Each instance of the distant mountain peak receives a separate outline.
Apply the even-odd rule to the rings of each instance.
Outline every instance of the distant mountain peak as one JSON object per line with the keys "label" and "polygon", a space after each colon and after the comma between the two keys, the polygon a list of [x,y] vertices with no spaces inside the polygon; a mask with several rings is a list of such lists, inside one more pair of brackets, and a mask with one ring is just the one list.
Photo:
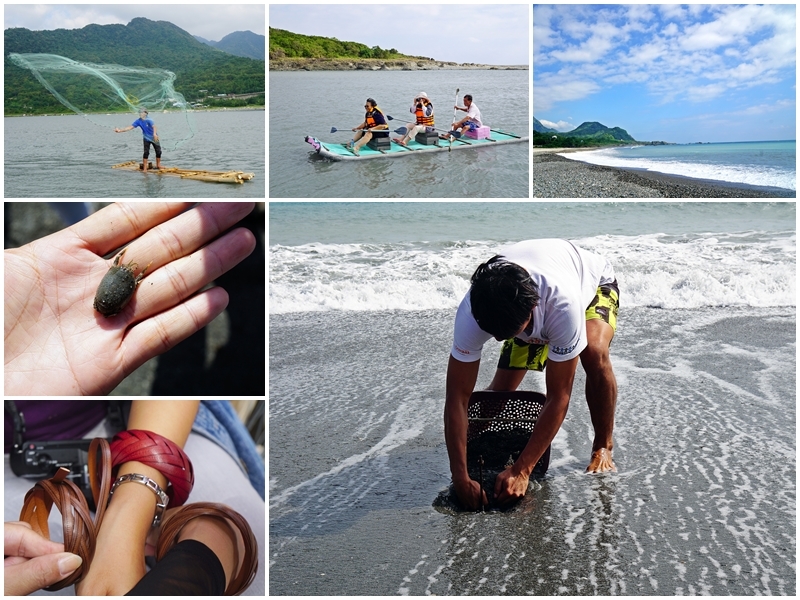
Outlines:
{"label": "distant mountain peak", "polygon": [[202,43],[231,54],[244,57],[265,60],[266,36],[256,34],[251,31],[247,30],[245,31],[238,31],[228,34],[219,41],[210,41],[198,36],[192,36]]}
{"label": "distant mountain peak", "polygon": [[533,128],[535,132],[544,133],[559,133],[555,130],[545,126],[538,120],[534,116],[534,126]]}
{"label": "distant mountain peak", "polygon": [[597,137],[605,135],[609,135],[614,139],[620,141],[633,142],[636,140],[625,130],[618,127],[610,128],[598,122],[584,122],[575,129],[569,132],[561,134],[565,136]]}

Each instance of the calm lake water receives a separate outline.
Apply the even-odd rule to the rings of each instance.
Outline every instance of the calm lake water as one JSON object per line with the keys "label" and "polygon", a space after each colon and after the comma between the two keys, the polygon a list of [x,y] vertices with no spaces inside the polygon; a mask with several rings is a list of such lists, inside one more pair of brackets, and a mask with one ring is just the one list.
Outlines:
{"label": "calm lake water", "polygon": [[[385,113],[396,118],[388,123],[393,131],[410,121],[409,106],[414,95],[424,90],[434,104],[437,126],[452,123],[456,88],[460,89],[459,105],[463,106],[463,94],[470,93],[480,109],[485,123],[494,128],[525,135],[530,131],[528,101],[529,71],[440,71],[317,72],[270,72],[270,198],[323,197],[387,198],[490,197],[516,198],[529,196],[529,145],[523,143],[484,149],[410,157],[361,161],[333,162],[320,158],[303,139],[309,134],[323,141],[342,143],[353,137],[350,129],[363,121],[365,98],[373,97]],[[346,131],[329,134],[331,127]]]}
{"label": "calm lake water", "polygon": [[[120,134],[113,133],[113,127],[124,128],[137,118],[131,115],[92,115],[93,122],[77,115],[5,118],[4,194],[6,198],[56,197],[77,198],[121,197],[126,198],[265,198],[265,111],[232,111],[198,112],[192,115],[196,128],[196,135],[174,150],[168,151],[165,139],[162,166],[214,170],[239,170],[256,174],[254,179],[241,185],[219,184],[163,176],[159,177],[127,171],[111,170],[112,165],[142,158],[142,136],[139,129]],[[178,114],[151,114],[160,131],[182,117]],[[151,147],[150,160],[154,162],[155,152]]]}

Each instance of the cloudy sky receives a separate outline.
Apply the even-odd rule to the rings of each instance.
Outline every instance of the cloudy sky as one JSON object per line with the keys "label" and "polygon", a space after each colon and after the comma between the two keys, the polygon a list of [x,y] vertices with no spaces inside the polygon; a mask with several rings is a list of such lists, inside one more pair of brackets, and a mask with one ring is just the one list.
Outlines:
{"label": "cloudy sky", "polygon": [[269,4],[269,26],[301,34],[334,37],[342,41],[353,41],[386,49],[394,48],[405,54],[431,57],[437,60],[503,65],[530,64],[529,35],[530,5],[484,5],[463,3],[446,5],[423,4],[407,5],[390,5],[370,4],[352,5],[342,4],[310,5]]}
{"label": "cloudy sky", "polygon": [[33,30],[72,29],[81,28],[89,24],[127,24],[135,17],[143,17],[156,21],[168,21],[190,33],[216,42],[230,33],[247,30],[265,36],[265,4],[163,4],[155,5],[131,3],[123,4],[93,5],[89,4],[75,5],[61,4],[49,5],[27,4],[4,4],[4,28],[21,27]]}
{"label": "cloudy sky", "polygon": [[660,5],[533,5],[533,115],[547,126],[566,132],[586,121],[598,121],[610,127],[624,127],[636,140],[662,140],[671,142],[780,140],[796,139],[796,9],[793,5],[748,5]]}

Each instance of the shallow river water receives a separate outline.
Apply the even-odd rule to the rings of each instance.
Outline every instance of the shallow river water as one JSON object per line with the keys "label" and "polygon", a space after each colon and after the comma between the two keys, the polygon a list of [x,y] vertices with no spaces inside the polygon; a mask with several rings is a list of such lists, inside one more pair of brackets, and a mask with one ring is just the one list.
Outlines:
{"label": "shallow river water", "polygon": [[[439,152],[425,156],[337,162],[321,159],[303,139],[309,134],[325,142],[344,143],[354,134],[349,130],[363,122],[365,98],[373,97],[385,113],[396,118],[388,123],[393,131],[410,121],[409,107],[413,96],[424,90],[434,105],[437,126],[452,124],[457,88],[459,105],[463,107],[463,93],[471,94],[488,126],[521,135],[529,135],[528,96],[530,71],[441,70],[437,71],[270,72],[270,189],[270,198],[405,198],[498,197],[517,198],[529,196],[529,143],[523,143],[449,153]],[[345,131],[329,134],[332,127]]]}
{"label": "shallow river water", "polygon": [[[112,169],[112,165],[142,158],[143,146],[140,128],[117,135],[112,129],[129,126],[137,117],[130,115],[92,115],[92,121],[77,115],[4,118],[4,197],[12,198],[265,198],[265,110],[194,112],[192,113],[197,134],[174,150],[167,150],[168,141],[162,135],[162,166],[219,171],[236,170],[255,173],[255,178],[240,185],[212,183]],[[150,115],[161,131],[181,119],[180,113]],[[175,130],[184,134],[187,130],[175,123]],[[155,163],[155,151],[150,147],[150,160]]]}

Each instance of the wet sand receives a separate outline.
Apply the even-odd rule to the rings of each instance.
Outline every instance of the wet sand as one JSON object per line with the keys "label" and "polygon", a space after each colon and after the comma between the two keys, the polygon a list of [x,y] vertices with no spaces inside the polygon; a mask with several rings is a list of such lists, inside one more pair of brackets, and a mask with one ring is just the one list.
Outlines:
{"label": "wet sand", "polygon": [[533,149],[532,164],[533,183],[532,196],[538,198],[772,198],[796,197],[796,191],[770,187],[759,187],[742,184],[729,184],[669,175],[648,171],[601,166],[568,159],[556,154],[564,151],[557,149]]}
{"label": "wet sand", "polygon": [[[592,430],[583,392],[585,379],[579,367],[567,418],[553,444],[550,468],[515,509],[508,512],[458,513],[437,511],[431,504],[450,481],[442,424],[445,372],[452,331],[452,311],[295,313],[270,317],[270,505],[269,592],[274,595],[558,595],[719,595],[796,594],[796,381],[794,308],[669,310],[643,307],[627,309],[611,350],[619,387],[615,448],[616,474],[586,475]],[[482,361],[477,388],[488,386],[499,352],[497,344]],[[542,392],[543,376],[530,373],[521,387]],[[386,343],[386,331],[403,344]]]}

